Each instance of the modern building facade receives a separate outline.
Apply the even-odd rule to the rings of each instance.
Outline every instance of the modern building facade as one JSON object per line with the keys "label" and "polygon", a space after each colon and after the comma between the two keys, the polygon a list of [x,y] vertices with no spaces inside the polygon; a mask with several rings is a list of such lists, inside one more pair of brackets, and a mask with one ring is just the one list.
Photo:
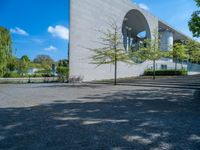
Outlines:
{"label": "modern building facade", "polygon": [[[109,79],[113,78],[114,65],[103,65],[98,67],[92,63],[91,57],[93,54],[89,49],[99,48],[101,45],[98,41],[101,36],[102,36],[99,30],[105,30],[109,29],[108,24],[113,20],[117,21],[117,25],[121,27],[122,38],[124,45],[124,49],[128,50],[131,48],[138,49],[140,42],[147,38],[152,38],[153,33],[157,29],[160,33],[161,37],[160,42],[162,51],[168,51],[173,45],[174,41],[179,40],[185,40],[188,38],[183,34],[176,30],[169,25],[147,11],[139,7],[133,3],[129,0],[70,0],[70,37],[69,52],[70,72],[70,76],[74,78],[74,76],[83,78],[84,81],[89,81],[96,80]],[[118,77],[122,78],[125,77],[138,76],[143,74],[144,70],[152,67],[152,62],[147,61],[142,63],[130,65],[123,63],[118,63]],[[174,63],[170,60],[165,59],[157,61],[157,69],[170,69],[174,68]],[[179,63],[178,68],[182,67]]]}

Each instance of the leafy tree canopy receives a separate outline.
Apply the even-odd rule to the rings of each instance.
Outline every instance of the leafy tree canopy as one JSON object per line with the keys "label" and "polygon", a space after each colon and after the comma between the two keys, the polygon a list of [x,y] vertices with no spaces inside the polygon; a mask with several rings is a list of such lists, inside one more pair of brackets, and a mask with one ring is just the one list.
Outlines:
{"label": "leafy tree canopy", "polygon": [[200,7],[200,0],[195,0],[198,7]]}
{"label": "leafy tree canopy", "polygon": [[58,61],[58,66],[61,67],[68,67],[69,65],[69,61],[67,59],[63,59]]}
{"label": "leafy tree canopy", "polygon": [[190,61],[192,62],[199,63],[200,61],[200,43],[194,40],[188,40],[186,44],[187,53]]}
{"label": "leafy tree canopy", "polygon": [[9,62],[12,57],[12,41],[10,33],[10,31],[3,27],[0,27],[0,76],[3,76],[7,70],[7,66]]}
{"label": "leafy tree canopy", "polygon": [[99,44],[102,45],[98,47],[100,48],[90,49],[91,50],[93,54],[91,58],[92,60],[91,64],[92,63],[95,64],[98,66],[107,64],[111,64],[114,65],[114,83],[116,86],[117,82],[117,66],[118,62],[122,62],[131,64],[133,61],[130,54],[125,51],[124,48],[122,40],[121,29],[122,28],[117,25],[116,21],[114,21],[110,24],[108,29],[104,31],[100,31],[100,33],[103,35],[100,37]]}
{"label": "leafy tree canopy", "polygon": [[30,62],[30,58],[26,55],[25,55],[21,57],[21,60],[23,60],[27,62]]}
{"label": "leafy tree canopy", "polygon": [[36,56],[36,58],[32,61],[35,63],[41,64],[44,68],[51,68],[51,67],[54,62],[54,61],[50,56],[46,55],[40,55]]}
{"label": "leafy tree canopy", "polygon": [[[189,28],[192,32],[194,37],[200,37],[200,10],[196,10],[198,11],[193,12],[191,19],[188,24],[189,26]],[[195,0],[198,7],[200,7],[200,0]]]}
{"label": "leafy tree canopy", "polygon": [[100,39],[100,43],[102,46],[102,47],[94,49],[89,49],[93,51],[92,62],[92,63],[97,65],[98,66],[106,64],[113,64],[113,65],[117,62],[122,62],[130,64],[133,63],[132,58],[131,58],[129,53],[125,52],[124,48],[123,47],[123,43],[121,37],[122,37],[120,29],[122,29],[114,22],[110,24],[109,25],[109,29],[108,29],[105,31],[101,31],[99,32],[103,35],[102,36]]}

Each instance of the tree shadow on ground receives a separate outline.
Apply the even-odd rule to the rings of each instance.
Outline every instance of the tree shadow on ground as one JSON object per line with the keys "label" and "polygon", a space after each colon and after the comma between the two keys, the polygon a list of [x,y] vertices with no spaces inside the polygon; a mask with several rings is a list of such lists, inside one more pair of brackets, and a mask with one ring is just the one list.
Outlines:
{"label": "tree shadow on ground", "polygon": [[157,150],[162,149],[188,149],[197,150],[200,146],[200,113],[199,108],[200,104],[199,100],[192,97],[189,91],[181,89],[172,89],[146,90],[126,90],[110,94],[92,95],[80,98],[73,101],[61,101],[57,100],[53,103],[33,107],[23,108],[4,108],[0,109],[0,149],[29,150],[68,150],[72,149],[76,150],[80,149],[97,150],[109,149],[113,150],[134,149],[140,150],[147,149]]}

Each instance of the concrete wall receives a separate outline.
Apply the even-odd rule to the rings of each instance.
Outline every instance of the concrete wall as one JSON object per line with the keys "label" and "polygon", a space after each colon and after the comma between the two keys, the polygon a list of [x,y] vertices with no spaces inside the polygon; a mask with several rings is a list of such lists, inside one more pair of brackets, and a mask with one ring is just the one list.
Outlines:
{"label": "concrete wall", "polygon": [[187,63],[188,69],[187,67],[188,71],[188,74],[191,75],[196,75],[200,74],[200,65],[199,64]]}
{"label": "concrete wall", "polygon": [[[134,5],[130,0],[70,0],[70,51],[69,55],[70,63],[70,77],[77,76],[82,76],[84,81],[98,80],[105,79],[109,79],[113,78],[114,66],[112,65],[105,65],[98,67],[95,65],[91,64],[91,60],[92,52],[87,48],[99,48],[101,45],[97,42],[101,36],[101,33],[97,30],[104,30],[108,29],[108,23],[112,20],[117,20],[118,25],[121,27],[125,16],[127,12],[133,9],[139,9],[146,18],[149,25],[151,31],[155,30],[158,26],[158,20],[156,17]],[[126,64],[120,63],[118,66],[118,77],[127,77],[140,75],[149,64],[145,63],[137,65],[133,65],[131,66]]]}

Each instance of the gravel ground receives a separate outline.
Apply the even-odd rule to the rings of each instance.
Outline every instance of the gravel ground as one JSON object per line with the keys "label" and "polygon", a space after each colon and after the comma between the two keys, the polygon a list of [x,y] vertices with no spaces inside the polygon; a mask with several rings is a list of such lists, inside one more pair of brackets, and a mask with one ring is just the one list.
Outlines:
{"label": "gravel ground", "polygon": [[[128,85],[125,84],[117,86],[96,84],[82,84],[78,85],[60,84],[17,84],[13,85],[5,84],[0,85],[0,150],[84,150],[139,150],[169,150],[173,149],[182,150],[199,150],[200,144],[200,113],[199,90],[199,77],[194,77],[190,80],[184,79],[185,83],[183,85],[183,78],[169,79],[161,79],[158,85],[158,81],[145,81],[140,86],[138,80],[137,84],[133,81]],[[171,86],[166,87],[165,83],[171,83]],[[135,84],[138,86],[133,86]]]}

